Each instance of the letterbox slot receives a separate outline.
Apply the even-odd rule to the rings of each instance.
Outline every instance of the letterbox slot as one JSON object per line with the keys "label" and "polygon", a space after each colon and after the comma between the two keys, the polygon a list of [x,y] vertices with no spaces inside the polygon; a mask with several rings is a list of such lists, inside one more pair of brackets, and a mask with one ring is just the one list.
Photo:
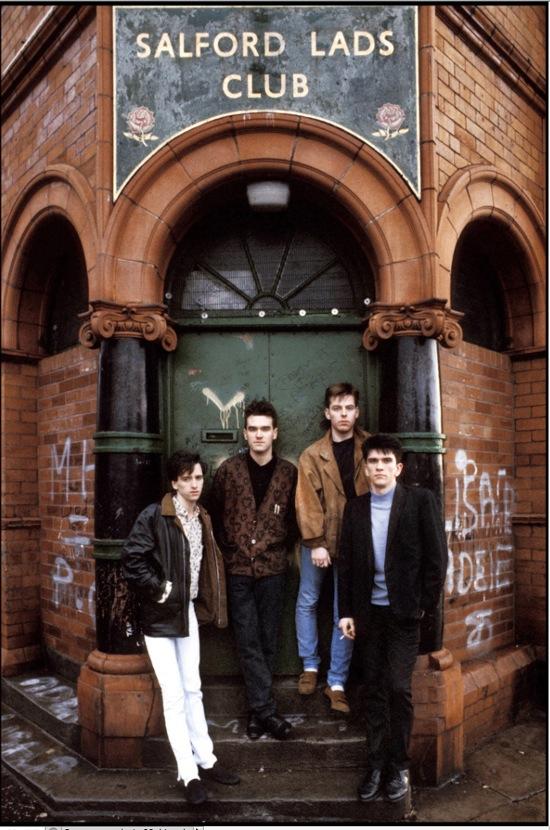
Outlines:
{"label": "letterbox slot", "polygon": [[237,442],[238,438],[238,431],[234,429],[208,429],[206,430],[202,430],[201,441],[205,443],[224,443]]}

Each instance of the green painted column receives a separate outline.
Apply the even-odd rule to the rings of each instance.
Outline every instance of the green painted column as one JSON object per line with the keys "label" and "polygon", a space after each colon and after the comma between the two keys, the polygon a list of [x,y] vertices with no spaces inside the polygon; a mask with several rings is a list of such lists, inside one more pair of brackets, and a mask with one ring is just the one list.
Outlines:
{"label": "green painted column", "polygon": [[[420,485],[433,491],[443,512],[444,506],[443,471],[444,436],[442,432],[441,403],[439,376],[438,345],[434,339],[408,336],[398,336],[379,345],[380,378],[379,431],[393,433],[402,440],[405,450],[405,463],[403,478],[405,482]],[[425,653],[438,650],[442,647],[443,625],[443,596],[436,614],[422,622],[420,652]]]}

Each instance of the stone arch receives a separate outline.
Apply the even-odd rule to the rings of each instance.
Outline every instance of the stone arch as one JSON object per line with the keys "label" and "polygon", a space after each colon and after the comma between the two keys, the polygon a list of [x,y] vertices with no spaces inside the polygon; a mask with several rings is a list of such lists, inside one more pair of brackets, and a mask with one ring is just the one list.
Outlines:
{"label": "stone arch", "polygon": [[136,173],[118,197],[106,231],[106,256],[102,265],[112,277],[111,301],[120,302],[162,303],[164,275],[175,247],[205,196],[220,184],[241,179],[244,184],[259,177],[302,181],[326,195],[345,214],[363,245],[368,245],[377,283],[377,299],[389,303],[433,297],[434,293],[434,260],[430,250],[427,225],[416,198],[392,166],[370,147],[341,129],[305,117],[289,114],[268,113],[225,116],[202,125],[173,139]]}
{"label": "stone arch", "polygon": [[[59,217],[68,222],[75,234],[82,248],[91,296],[95,290],[94,277],[96,269],[97,235],[94,208],[95,200],[92,188],[81,174],[69,166],[60,164],[49,168],[44,172],[30,179],[9,214],[2,240],[3,259],[2,312],[2,345],[4,349],[20,350],[20,318],[24,297],[27,251],[35,233],[44,220]],[[39,311],[35,310],[31,313],[37,324]]]}
{"label": "stone arch", "polygon": [[[546,261],[543,221],[532,199],[517,188],[514,182],[488,165],[481,165],[459,171],[450,178],[439,197],[439,222],[436,249],[439,257],[438,296],[451,297],[451,274],[454,256],[458,242],[465,230],[479,220],[489,220],[499,226],[518,249],[526,265],[520,284],[514,286],[516,292],[522,293],[530,309],[532,327],[531,342],[526,342],[525,333],[521,337],[521,347],[539,347],[545,345],[545,283]],[[509,306],[510,331],[513,335],[515,309]],[[513,287],[503,285],[505,292]]]}

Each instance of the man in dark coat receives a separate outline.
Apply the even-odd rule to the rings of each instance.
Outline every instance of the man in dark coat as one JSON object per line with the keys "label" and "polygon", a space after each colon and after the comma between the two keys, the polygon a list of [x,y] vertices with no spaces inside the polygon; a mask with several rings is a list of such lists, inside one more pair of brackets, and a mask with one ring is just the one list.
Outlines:
{"label": "man in dark coat", "polygon": [[227,626],[226,594],[223,561],[215,543],[208,513],[198,503],[203,487],[204,470],[199,455],[180,451],[173,454],[168,461],[166,470],[174,492],[165,496],[160,504],[152,504],[140,513],[125,544],[122,555],[123,574],[137,594],[141,629],[152,665],[161,688],[167,735],[177,763],[179,780],[184,782],[186,799],[192,804],[202,804],[208,797],[201,778],[209,778],[223,784],[238,784],[239,776],[221,766],[214,755],[203,706],[199,669],[200,653],[198,626],[199,622],[210,622],[219,627]]}
{"label": "man in dark coat", "polygon": [[413,715],[411,680],[418,651],[420,620],[436,608],[443,588],[447,563],[447,547],[441,514],[434,496],[430,490],[402,485],[397,480],[402,470],[402,446],[392,435],[378,434],[370,437],[362,444],[365,469],[370,492],[348,502],[344,513],[339,558],[339,598],[340,628],[347,639],[358,639],[363,647],[366,689],[367,757],[367,775],[358,789],[360,800],[371,801],[379,795],[384,785],[387,798],[394,801],[405,796],[409,788],[409,745]]}
{"label": "man in dark coat", "polygon": [[215,473],[210,504],[216,537],[223,554],[228,574],[228,590],[233,628],[247,694],[249,710],[247,734],[252,741],[267,732],[277,739],[287,739],[292,725],[278,714],[272,690],[272,678],[277,650],[277,642],[283,607],[285,579],[289,549],[297,536],[294,503],[297,471],[294,465],[274,454],[273,444],[277,437],[277,414],[270,401],[251,401],[245,410],[244,434],[249,451],[227,459]]}

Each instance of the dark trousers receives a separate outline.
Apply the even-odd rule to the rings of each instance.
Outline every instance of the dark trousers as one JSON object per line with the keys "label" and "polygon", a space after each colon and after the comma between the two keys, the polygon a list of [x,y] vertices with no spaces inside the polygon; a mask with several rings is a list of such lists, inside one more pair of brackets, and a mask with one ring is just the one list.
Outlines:
{"label": "dark trousers", "polygon": [[418,652],[420,624],[414,620],[404,620],[396,617],[388,606],[371,605],[364,642],[364,662],[366,691],[367,761],[369,769],[404,769],[409,767],[410,759],[408,751],[413,717],[413,709],[411,687],[412,674]]}
{"label": "dark trousers", "polygon": [[277,711],[272,692],[272,677],[275,665],[279,629],[282,615],[285,579],[285,573],[256,579],[246,576],[230,575],[228,585],[233,628],[247,695],[250,712],[261,718],[267,717]]}

